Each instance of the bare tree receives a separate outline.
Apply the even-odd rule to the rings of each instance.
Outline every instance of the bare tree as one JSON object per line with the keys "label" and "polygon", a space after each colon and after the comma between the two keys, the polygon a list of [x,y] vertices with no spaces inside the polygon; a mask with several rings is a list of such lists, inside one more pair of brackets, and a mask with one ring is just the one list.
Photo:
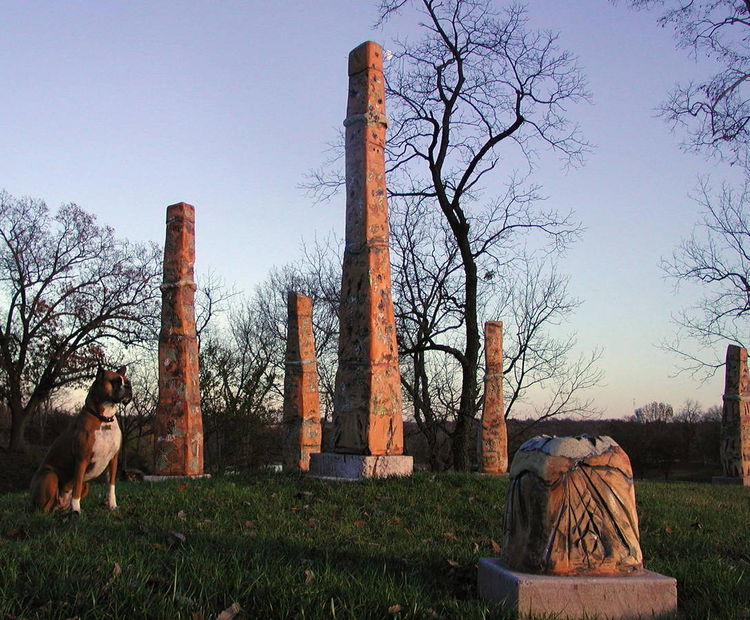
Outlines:
{"label": "bare tree", "polygon": [[16,198],[3,191],[0,195],[0,306],[2,317],[0,324],[0,397],[7,403],[12,419],[10,449],[20,449],[24,444],[24,425],[35,408],[57,389],[89,379],[98,365],[107,361],[103,346],[134,345],[153,339],[158,320],[161,253],[156,245],[137,245],[117,238],[111,228],[98,225],[94,217],[73,204],[65,205],[52,215],[43,201],[27,198]]}
{"label": "bare tree", "polygon": [[[680,328],[674,341],[665,346],[681,357],[685,368],[700,376],[708,377],[724,364],[723,356],[727,339],[744,347],[750,336],[748,332],[750,315],[750,186],[746,182],[739,193],[725,183],[717,196],[704,180],[695,198],[702,208],[702,218],[690,237],[682,242],[669,260],[664,261],[663,268],[678,283],[699,282],[703,294],[694,305],[683,310],[674,318]],[[702,347],[697,353],[684,346],[685,336]]]}
{"label": "bare tree", "polygon": [[[391,241],[394,265],[394,296],[402,366],[402,384],[415,421],[426,438],[433,469],[445,468],[443,443],[455,439],[455,428],[461,400],[461,376],[465,335],[464,283],[463,270],[455,239],[444,219],[423,199],[405,199],[394,202]],[[555,338],[550,333],[550,327],[563,321],[580,303],[567,295],[567,280],[558,273],[547,256],[531,256],[518,249],[518,233],[498,237],[498,242],[481,244],[482,227],[475,227],[475,247],[484,247],[477,255],[480,276],[477,288],[480,321],[503,318],[505,325],[505,350],[506,418],[520,407],[529,407],[526,397],[533,391],[535,403],[531,424],[556,416],[593,411],[592,403],[580,396],[599,381],[602,375],[596,368],[599,352],[574,360],[575,338]],[[504,215],[509,222],[512,201],[508,198]],[[480,389],[475,409],[480,408],[482,395]]]}
{"label": "bare tree", "polygon": [[468,470],[472,423],[477,411],[480,343],[480,266],[484,256],[507,262],[515,234],[534,230],[545,235],[559,249],[572,241],[581,230],[571,217],[532,207],[534,190],[520,190],[520,183],[510,183],[507,195],[483,200],[483,185],[502,169],[506,159],[519,155],[531,163],[535,159],[534,145],[541,143],[559,152],[568,163],[578,163],[587,147],[577,128],[565,116],[565,105],[586,99],[585,83],[572,56],[558,48],[555,34],[530,31],[523,6],[514,4],[499,14],[489,0],[382,0],[380,7],[381,20],[385,20],[406,5],[416,6],[423,16],[424,38],[414,43],[398,43],[386,68],[391,128],[387,145],[389,187],[394,200],[420,197],[440,212],[454,240],[461,271],[463,318],[463,345],[450,352],[461,365],[461,395],[455,425],[453,447],[454,468]]}
{"label": "bare tree", "polygon": [[666,403],[658,402],[654,401],[636,409],[634,413],[634,417],[635,421],[641,423],[664,422],[668,422],[672,421],[674,414],[673,407]]}
{"label": "bare tree", "polygon": [[[421,13],[424,38],[415,42],[395,42],[385,67],[390,126],[386,152],[393,239],[403,234],[406,253],[411,229],[402,227],[397,215],[414,209],[439,215],[431,221],[441,256],[432,256],[428,246],[412,266],[402,265],[404,272],[393,277],[412,279],[403,288],[411,312],[419,307],[423,312],[412,318],[404,311],[401,326],[416,332],[401,338],[402,353],[418,366],[403,375],[416,383],[404,386],[416,405],[415,417],[430,409],[424,390],[430,382],[419,369],[436,351],[452,357],[459,380],[459,399],[453,426],[453,466],[460,470],[468,469],[473,422],[479,402],[480,320],[484,293],[482,281],[521,254],[531,235],[547,245],[547,251],[561,251],[579,236],[581,228],[571,215],[538,207],[537,187],[525,187],[514,172],[520,160],[532,168],[540,145],[556,151],[567,164],[579,164],[588,147],[577,129],[565,116],[566,106],[589,97],[574,57],[558,48],[556,34],[529,30],[524,7],[516,3],[499,13],[490,0],[381,0],[380,9],[381,24],[408,5]],[[341,175],[316,172],[307,185],[319,199],[327,199],[341,185]],[[503,173],[508,185],[499,195],[485,194],[488,186],[496,186]],[[421,268],[446,281],[435,288],[422,278]],[[427,328],[437,330],[428,343]]]}
{"label": "bare tree", "polygon": [[658,20],[661,26],[673,28],[678,46],[687,50],[696,59],[712,61],[717,69],[708,78],[677,85],[661,107],[662,116],[675,126],[682,126],[688,134],[683,146],[688,150],[708,153],[748,168],[748,148],[750,144],[750,103],[748,87],[750,83],[750,51],[748,44],[750,33],[750,0],[632,0],[633,5],[640,8],[661,8],[662,12]]}

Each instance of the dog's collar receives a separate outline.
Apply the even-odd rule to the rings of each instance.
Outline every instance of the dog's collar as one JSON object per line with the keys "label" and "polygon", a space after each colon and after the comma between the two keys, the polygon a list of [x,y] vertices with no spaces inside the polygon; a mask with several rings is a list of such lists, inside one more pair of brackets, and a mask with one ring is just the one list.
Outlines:
{"label": "dog's collar", "polygon": [[108,417],[100,414],[99,412],[84,405],[84,411],[92,415],[101,421],[105,423],[110,423],[115,420],[115,416]]}

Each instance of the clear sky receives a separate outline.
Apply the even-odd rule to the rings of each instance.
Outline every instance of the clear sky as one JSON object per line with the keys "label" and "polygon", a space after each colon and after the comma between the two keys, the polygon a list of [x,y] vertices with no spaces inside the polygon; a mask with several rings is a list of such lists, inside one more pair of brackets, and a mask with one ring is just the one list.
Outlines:
{"label": "clear sky", "polygon": [[[392,35],[414,27],[404,18],[382,31],[371,30],[377,13],[375,0],[130,1],[126,2],[0,0],[0,84],[0,186],[12,194],[44,198],[51,207],[73,201],[130,239],[163,242],[166,205],[185,200],[197,207],[197,271],[212,270],[247,292],[264,279],[270,268],[297,258],[302,241],[343,230],[343,200],[315,207],[298,187],[307,171],[320,165],[345,116],[347,52],[364,40],[373,39],[387,47]],[[653,112],[675,81],[690,79],[701,68],[675,47],[670,32],[655,26],[655,15],[598,0],[531,0],[528,4],[533,26],[561,31],[561,44],[579,57],[594,100],[570,110],[596,148],[583,168],[566,171],[552,157],[543,157],[536,175],[551,205],[563,211],[573,208],[587,231],[560,266],[571,275],[571,291],[585,302],[567,328],[578,332],[582,352],[601,345],[606,384],[595,392],[596,402],[608,416],[630,415],[634,406],[655,400],[670,402],[676,409],[689,397],[707,406],[721,403],[723,376],[702,385],[688,376],[672,377],[678,360],[655,346],[675,332],[669,317],[696,294],[695,289],[675,292],[658,267],[698,219],[698,207],[687,197],[700,174],[722,180],[728,171],[699,157],[679,152],[679,140]]]}

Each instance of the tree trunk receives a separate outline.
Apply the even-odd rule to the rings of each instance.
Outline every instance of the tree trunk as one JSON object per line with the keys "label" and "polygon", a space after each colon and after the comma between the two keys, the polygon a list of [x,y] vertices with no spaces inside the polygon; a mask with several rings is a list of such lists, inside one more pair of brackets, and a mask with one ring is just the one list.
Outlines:
{"label": "tree trunk", "polygon": [[476,414],[477,390],[477,375],[479,359],[480,339],[477,311],[477,267],[471,251],[467,228],[456,235],[463,262],[465,281],[465,312],[466,338],[464,360],[462,367],[462,385],[459,409],[452,441],[453,464],[456,471],[469,471],[471,467],[470,450],[473,441],[474,431],[473,421]]}
{"label": "tree trunk", "polygon": [[25,437],[25,433],[26,423],[28,419],[28,412],[19,404],[11,403],[11,431],[9,449],[12,452],[20,452],[24,450],[26,446]]}

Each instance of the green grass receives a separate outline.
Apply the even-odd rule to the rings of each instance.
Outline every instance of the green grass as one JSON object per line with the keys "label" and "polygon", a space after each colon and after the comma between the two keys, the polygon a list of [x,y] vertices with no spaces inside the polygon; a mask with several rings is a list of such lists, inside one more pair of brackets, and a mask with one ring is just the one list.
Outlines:
{"label": "green grass", "polygon": [[[235,602],[243,608],[245,618],[407,618],[476,618],[505,616],[476,599],[476,565],[479,557],[494,556],[493,541],[501,544],[506,480],[484,476],[415,474],[411,479],[340,483],[329,483],[292,475],[256,474],[181,483],[122,483],[117,486],[120,509],[112,514],[101,505],[105,487],[98,484],[83,502],[84,515],[78,519],[62,513],[44,515],[28,511],[28,494],[0,495],[0,618],[214,618]],[[694,484],[643,483],[637,485],[644,555],[649,569],[677,577],[681,612],[688,618],[750,618],[750,493],[747,489]]]}

